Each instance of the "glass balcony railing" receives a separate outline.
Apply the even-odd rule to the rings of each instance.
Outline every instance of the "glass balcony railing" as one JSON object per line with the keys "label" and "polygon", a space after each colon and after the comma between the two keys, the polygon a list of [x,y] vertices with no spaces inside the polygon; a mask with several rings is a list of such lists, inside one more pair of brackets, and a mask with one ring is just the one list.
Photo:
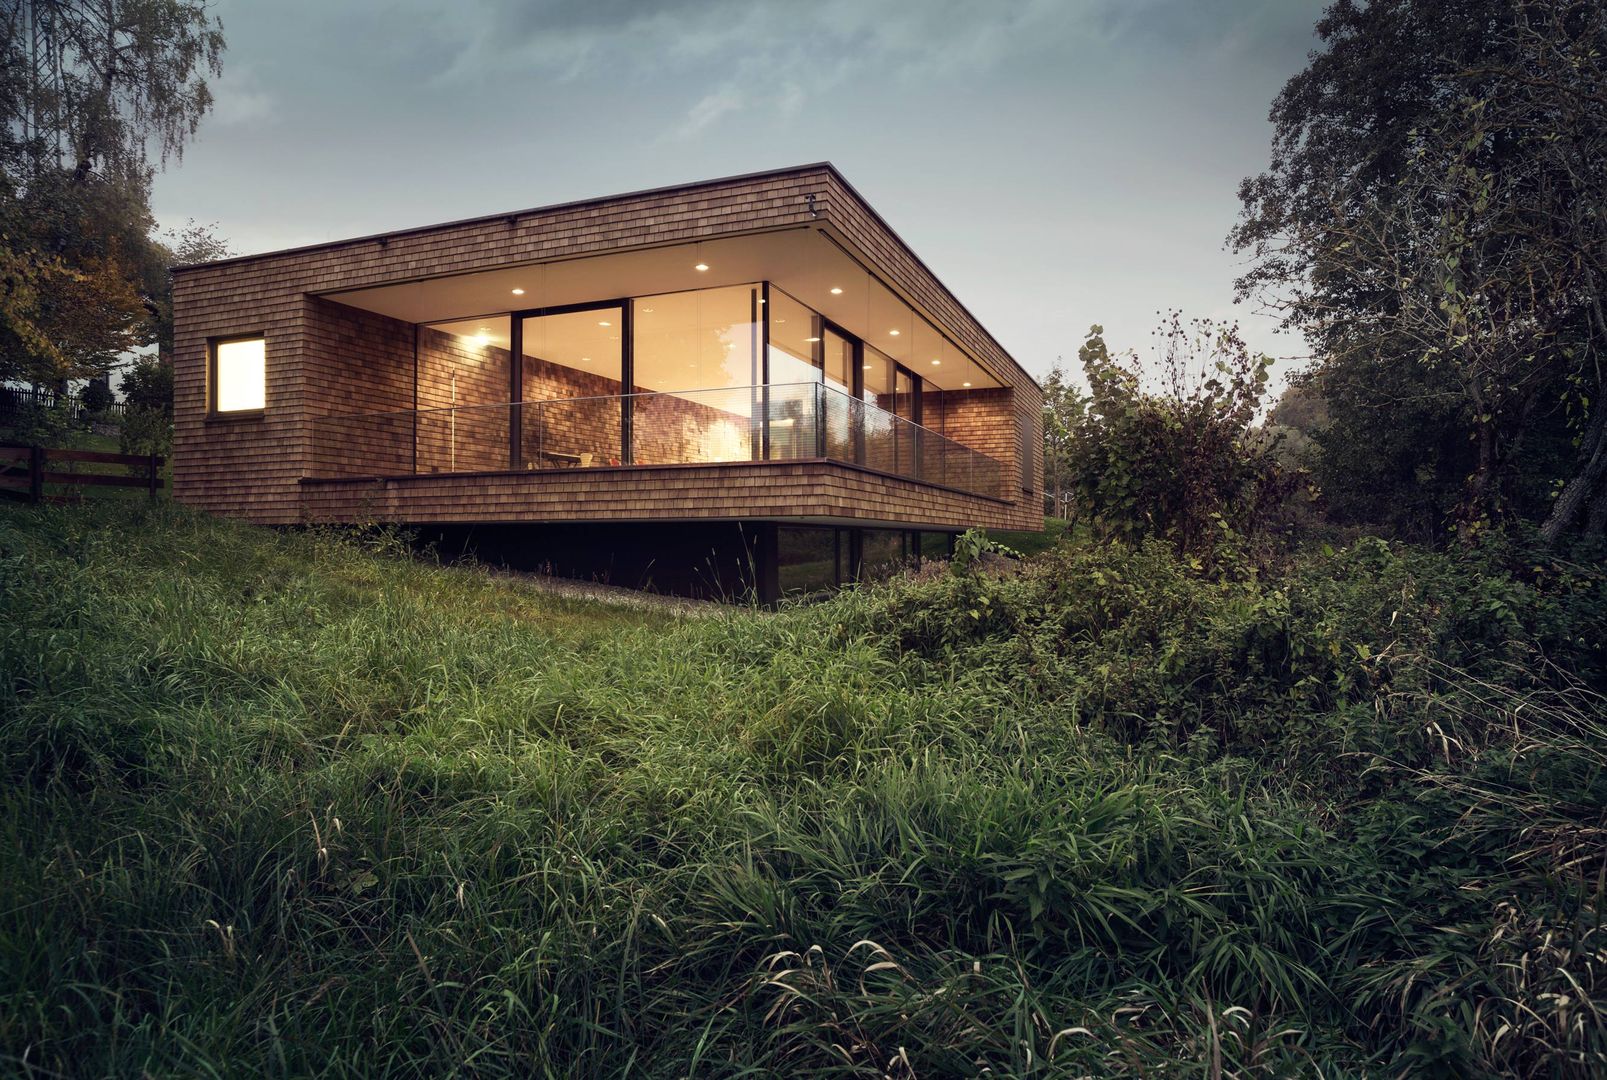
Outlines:
{"label": "glass balcony railing", "polygon": [[493,471],[588,468],[626,464],[638,466],[829,459],[972,493],[998,497],[1003,487],[1003,466],[996,460],[835,388],[814,382],[560,399],[378,413],[334,414],[313,419],[309,477],[323,479]]}

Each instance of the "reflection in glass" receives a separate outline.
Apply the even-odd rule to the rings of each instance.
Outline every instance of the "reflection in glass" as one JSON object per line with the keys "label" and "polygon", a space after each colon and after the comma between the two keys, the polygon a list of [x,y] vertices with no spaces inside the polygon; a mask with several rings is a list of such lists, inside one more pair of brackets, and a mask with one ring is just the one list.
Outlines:
{"label": "reflection in glass", "polygon": [[623,307],[618,305],[534,316],[522,319],[522,405],[515,408],[519,424],[521,460],[526,469],[587,467],[620,463],[622,439],[621,394],[623,366]]}

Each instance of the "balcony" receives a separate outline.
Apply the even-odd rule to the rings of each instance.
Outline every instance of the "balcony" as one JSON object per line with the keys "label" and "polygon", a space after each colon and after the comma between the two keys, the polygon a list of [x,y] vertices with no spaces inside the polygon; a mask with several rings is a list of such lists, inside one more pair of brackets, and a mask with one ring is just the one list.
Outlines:
{"label": "balcony", "polygon": [[411,411],[335,414],[313,419],[308,475],[313,480],[443,474],[776,461],[829,460],[989,498],[1003,498],[1004,470],[999,461],[822,382],[479,404]]}

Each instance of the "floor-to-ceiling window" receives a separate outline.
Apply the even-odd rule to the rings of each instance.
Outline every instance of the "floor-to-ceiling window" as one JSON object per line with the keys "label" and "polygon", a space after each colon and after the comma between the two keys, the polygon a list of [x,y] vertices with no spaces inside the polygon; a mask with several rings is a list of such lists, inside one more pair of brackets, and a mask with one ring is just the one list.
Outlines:
{"label": "floor-to-ceiling window", "polygon": [[631,461],[639,465],[750,460],[762,453],[762,432],[755,423],[757,388],[763,381],[759,355],[763,330],[761,285],[744,285],[642,297],[633,302],[633,363],[635,396],[631,408]]}
{"label": "floor-to-ceiling window", "polygon": [[622,462],[622,411],[620,399],[624,376],[624,305],[615,303],[531,314],[520,320],[521,366],[517,456],[526,468],[584,467]]}

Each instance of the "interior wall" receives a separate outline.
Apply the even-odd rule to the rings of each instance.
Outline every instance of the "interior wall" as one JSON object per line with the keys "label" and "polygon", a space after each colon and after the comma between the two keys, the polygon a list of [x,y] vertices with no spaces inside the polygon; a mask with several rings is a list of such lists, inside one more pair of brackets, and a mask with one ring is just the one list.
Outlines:
{"label": "interior wall", "polygon": [[505,407],[511,396],[511,355],[507,349],[493,346],[476,346],[471,339],[426,326],[418,327],[417,380],[417,471],[423,473],[453,471],[485,471],[508,468],[510,410]]}
{"label": "interior wall", "polygon": [[[359,474],[386,475],[408,473],[413,470],[413,426],[410,417],[391,415],[414,408],[413,324],[316,297],[307,297],[304,316],[306,338],[307,464],[308,475],[327,476]],[[382,414],[368,417],[333,416],[344,413]]]}

